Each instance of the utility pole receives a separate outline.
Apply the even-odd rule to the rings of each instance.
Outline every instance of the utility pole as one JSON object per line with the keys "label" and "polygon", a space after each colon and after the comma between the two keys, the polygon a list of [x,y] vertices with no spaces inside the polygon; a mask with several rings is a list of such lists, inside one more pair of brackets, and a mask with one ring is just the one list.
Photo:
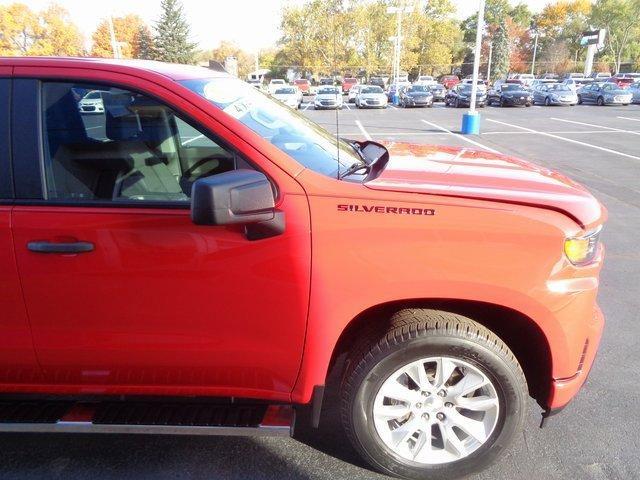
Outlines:
{"label": "utility pole", "polygon": [[489,50],[487,68],[487,72],[486,79],[487,83],[490,83],[491,79],[491,72],[492,52],[493,48],[492,41],[490,41],[489,46]]}
{"label": "utility pole", "polygon": [[113,54],[114,59],[121,59],[121,49],[120,45],[117,41],[114,28],[113,19],[111,13],[107,17],[111,43]]}
{"label": "utility pole", "polygon": [[475,50],[474,51],[474,60],[470,104],[470,108],[467,114],[463,114],[461,133],[466,134],[479,134],[480,130],[480,116],[476,110],[476,100],[478,88],[478,82],[482,40],[484,29],[484,20],[485,0],[479,0]]}
{"label": "utility pole", "polygon": [[395,42],[394,47],[394,59],[392,67],[392,77],[397,88],[398,80],[399,82],[402,48],[402,13],[409,13],[413,12],[413,7],[405,6],[402,4],[405,2],[401,2],[399,7],[387,7],[387,14],[396,14],[397,23],[396,28],[396,35],[394,39]]}
{"label": "utility pole", "polygon": [[531,27],[534,33],[534,39],[535,37],[534,44],[533,58],[532,60],[531,73],[533,76],[535,69],[535,65],[537,52],[539,33],[537,29],[537,25],[536,24],[532,22],[532,26]]}

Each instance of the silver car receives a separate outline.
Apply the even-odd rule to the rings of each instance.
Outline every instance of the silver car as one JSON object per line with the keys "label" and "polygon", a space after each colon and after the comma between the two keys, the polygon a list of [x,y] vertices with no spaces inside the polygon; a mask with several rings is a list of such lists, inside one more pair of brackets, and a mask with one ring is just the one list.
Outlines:
{"label": "silver car", "polygon": [[629,88],[629,92],[633,93],[632,94],[632,103],[636,104],[640,104],[640,82],[637,82],[632,84]]}
{"label": "silver car", "polygon": [[558,105],[568,105],[572,106],[578,104],[578,96],[571,88],[564,84],[560,83],[553,84],[540,84],[533,91],[533,104],[544,104],[545,106]]}
{"label": "silver car", "polygon": [[578,90],[578,103],[594,103],[600,106],[609,105],[629,105],[632,101],[632,96],[633,96],[629,90],[622,89],[614,83],[605,82],[603,83],[594,83],[585,86]]}

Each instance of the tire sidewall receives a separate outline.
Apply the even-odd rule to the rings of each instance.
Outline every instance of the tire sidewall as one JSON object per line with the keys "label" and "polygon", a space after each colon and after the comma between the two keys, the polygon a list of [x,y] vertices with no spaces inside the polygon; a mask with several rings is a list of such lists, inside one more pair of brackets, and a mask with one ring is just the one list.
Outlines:
{"label": "tire sidewall", "polygon": [[[359,386],[351,403],[352,427],[357,446],[367,458],[385,472],[407,478],[427,478],[432,479],[462,476],[477,470],[490,463],[511,443],[514,435],[522,426],[526,408],[526,392],[519,388],[519,376],[501,356],[482,345],[467,339],[442,335],[431,335],[426,337],[419,337],[395,346],[389,351],[382,352],[373,360],[374,366],[358,376]],[[376,394],[384,381],[394,372],[403,366],[419,358],[447,356],[464,360],[482,371],[492,382],[497,392],[500,403],[499,417],[494,431],[485,444],[468,457],[449,464],[427,466],[408,461],[392,452],[382,441],[378,435],[372,417],[372,412]]]}

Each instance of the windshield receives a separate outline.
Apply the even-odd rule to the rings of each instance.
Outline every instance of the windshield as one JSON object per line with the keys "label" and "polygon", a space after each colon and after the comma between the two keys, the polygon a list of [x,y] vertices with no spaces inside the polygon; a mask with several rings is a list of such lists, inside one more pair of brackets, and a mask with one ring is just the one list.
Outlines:
{"label": "windshield", "polygon": [[338,88],[336,87],[323,87],[319,89],[317,93],[320,94],[338,94],[339,92]]}
{"label": "windshield", "polygon": [[307,80],[297,79],[299,80],[295,80],[294,83],[300,85],[305,85],[309,83],[309,81]]}
{"label": "windshield", "polygon": [[571,90],[567,85],[561,84],[557,84],[553,85],[550,85],[549,88],[550,90],[561,91],[567,91],[571,92]]}
{"label": "windshield", "polygon": [[277,85],[281,85],[285,84],[284,80],[283,80],[273,79],[275,80],[271,80],[271,84]]}
{"label": "windshield", "polygon": [[342,140],[337,141],[334,136],[302,115],[238,79],[227,77],[217,77],[219,78],[186,80],[178,82],[210,101],[214,105],[236,119],[307,168],[327,176],[336,177],[353,165],[364,163],[352,145]]}
{"label": "windshield", "polygon": [[275,95],[290,94],[294,94],[296,93],[296,89],[294,88],[280,88],[275,91]]}
{"label": "windshield", "polygon": [[370,86],[366,87],[362,87],[361,93],[365,94],[382,93],[383,93],[383,91],[381,87],[377,86]]}
{"label": "windshield", "polygon": [[429,90],[426,86],[420,85],[414,85],[406,89],[409,92],[428,92]]}

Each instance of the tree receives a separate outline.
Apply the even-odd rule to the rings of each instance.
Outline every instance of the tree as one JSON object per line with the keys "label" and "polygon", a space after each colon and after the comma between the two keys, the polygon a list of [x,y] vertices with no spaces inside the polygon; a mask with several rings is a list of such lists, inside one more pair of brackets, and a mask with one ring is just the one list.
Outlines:
{"label": "tree", "polygon": [[82,54],[82,38],[76,26],[69,21],[67,11],[56,4],[51,4],[46,10],[39,12],[34,12],[25,5],[15,3],[5,7],[0,5],[0,55],[45,55],[76,56]]}
{"label": "tree", "polygon": [[506,25],[502,23],[496,29],[493,40],[493,52],[491,66],[492,78],[499,78],[506,77],[510,69],[510,51],[509,38]]}
{"label": "tree", "polygon": [[136,43],[135,50],[137,54],[136,58],[147,60],[151,60],[155,59],[155,43],[150,30],[146,25],[140,25],[136,38]]}
{"label": "tree", "polygon": [[[138,48],[139,44],[138,36],[142,28],[146,28],[142,19],[138,15],[130,14],[122,17],[114,17],[112,20],[116,41],[121,44],[121,52],[123,58],[139,58]],[[108,19],[104,19],[99,24],[92,36],[93,44],[91,55],[97,57],[113,57],[113,48],[111,42],[111,38]]]}
{"label": "tree", "polygon": [[178,0],[161,0],[161,8],[162,12],[160,18],[155,26],[155,55],[157,60],[168,62],[189,64],[194,62],[196,53],[196,44],[189,41],[190,33],[190,27],[185,17],[182,3]]}
{"label": "tree", "polygon": [[539,48],[543,55],[547,48],[557,51],[558,42],[563,43],[568,48],[567,60],[578,56],[583,49],[579,42],[582,32],[589,29],[589,17],[591,10],[591,0],[559,0],[544,7],[542,11],[535,19],[536,24],[541,40]]}
{"label": "tree", "polygon": [[214,60],[224,65],[227,58],[231,56],[236,57],[238,64],[238,76],[241,78],[245,78],[254,68],[255,60],[254,56],[244,51],[233,42],[222,41],[217,48],[209,51],[198,53],[198,59],[203,61]]}
{"label": "tree", "polygon": [[637,40],[640,35],[640,28],[638,24],[638,19],[640,16],[640,0],[597,0],[593,7],[590,22],[594,26],[607,29],[606,48],[611,55],[615,66],[615,72],[618,73],[623,59],[623,54],[626,53],[632,41]]}

